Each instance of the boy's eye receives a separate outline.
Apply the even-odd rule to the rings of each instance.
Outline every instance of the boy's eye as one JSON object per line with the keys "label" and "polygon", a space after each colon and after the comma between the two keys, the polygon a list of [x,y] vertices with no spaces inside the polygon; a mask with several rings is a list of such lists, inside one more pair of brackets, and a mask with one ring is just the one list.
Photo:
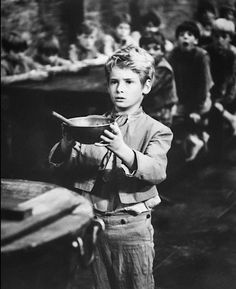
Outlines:
{"label": "boy's eye", "polygon": [[127,85],[128,84],[131,84],[133,82],[130,80],[126,80]]}
{"label": "boy's eye", "polygon": [[117,82],[117,80],[113,79],[111,79],[110,82],[110,84],[116,84]]}

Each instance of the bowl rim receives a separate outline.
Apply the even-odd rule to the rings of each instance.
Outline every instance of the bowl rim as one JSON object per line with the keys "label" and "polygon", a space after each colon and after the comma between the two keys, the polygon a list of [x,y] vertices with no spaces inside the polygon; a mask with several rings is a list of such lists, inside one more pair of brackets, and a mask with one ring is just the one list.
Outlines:
{"label": "bowl rim", "polygon": [[108,122],[106,124],[90,125],[84,126],[80,126],[76,125],[70,126],[68,124],[64,123],[66,126],[73,128],[71,127],[76,128],[93,128],[104,127],[109,126],[112,122],[113,124],[115,120],[113,118],[104,116],[102,115],[87,115],[89,116],[85,116],[69,118],[69,120],[80,119],[92,119],[94,118],[107,120]]}

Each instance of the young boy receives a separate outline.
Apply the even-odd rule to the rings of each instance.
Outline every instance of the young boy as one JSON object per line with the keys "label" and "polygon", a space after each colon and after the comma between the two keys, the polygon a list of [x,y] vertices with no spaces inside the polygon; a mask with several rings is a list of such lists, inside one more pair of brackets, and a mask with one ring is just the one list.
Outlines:
{"label": "young boy", "polygon": [[27,42],[23,38],[20,33],[15,31],[10,32],[12,33],[7,34],[2,37],[2,44],[1,67],[1,84],[10,84],[15,82],[19,82],[29,80],[42,80],[48,77],[48,73],[45,71],[43,71],[41,66],[33,61],[33,59],[25,54],[28,48]]}
{"label": "young boy", "polygon": [[53,34],[46,34],[39,38],[37,42],[37,52],[35,56],[34,55],[34,60],[42,65],[57,66],[69,66],[72,62],[59,56],[60,52],[60,44],[58,38]]}
{"label": "young boy", "polygon": [[111,55],[118,49],[131,45],[138,45],[138,42],[132,37],[131,32],[131,18],[130,14],[126,13],[118,13],[113,17],[111,25],[112,27],[112,31],[108,34],[106,35],[105,40],[105,46],[104,50],[106,55]]}
{"label": "young boy", "polygon": [[70,45],[69,54],[69,59],[74,63],[82,63],[88,66],[104,65],[108,58],[104,52],[104,37],[97,23],[91,20],[85,20],[82,24],[80,28],[79,32],[77,36],[77,42]]}
{"label": "young boy", "polygon": [[[154,8],[151,9],[141,17],[141,31],[133,31],[131,34],[134,39],[140,44],[141,37],[146,37],[153,36],[151,35],[161,31],[163,26],[161,19],[158,13]],[[174,46],[172,42],[167,39],[165,39],[165,51],[168,55],[172,49],[173,51]]]}
{"label": "young boy", "polygon": [[151,91],[148,96],[144,101],[143,106],[146,112],[153,117],[168,126],[171,126],[174,112],[178,98],[177,99],[176,89],[173,70],[171,66],[168,62],[165,57],[165,39],[164,35],[160,32],[156,32],[146,37],[145,36],[141,37],[140,42],[140,46],[146,50],[149,54],[153,56],[155,60],[155,80]]}
{"label": "young boy", "polygon": [[[218,155],[218,152],[222,150],[223,141],[226,135],[235,132],[236,99],[236,56],[235,47],[230,44],[235,31],[235,27],[232,21],[222,18],[218,18],[215,22],[213,32],[213,43],[205,47],[210,57],[211,65],[211,73],[213,78],[214,84],[211,90],[212,99],[215,104],[211,111],[209,125],[209,129],[211,133],[212,145],[212,152]],[[231,114],[234,118],[226,118]],[[218,109],[219,107],[223,107],[223,109]],[[225,118],[228,121],[224,121]]]}
{"label": "young boy", "polygon": [[[185,21],[176,28],[176,35],[177,45],[171,53],[169,59],[169,61],[173,68],[176,82],[177,94],[179,101],[177,109],[177,114],[185,118],[188,128],[188,134],[186,139],[184,142],[186,151],[186,161],[192,161],[204,146],[204,145],[208,140],[209,136],[204,129],[205,124],[207,120],[206,116],[211,107],[210,90],[213,84],[212,77],[211,78],[209,58],[207,52],[201,48],[197,46],[200,33],[196,24],[192,21]],[[190,150],[186,148],[190,146]]]}
{"label": "young boy", "polygon": [[110,126],[111,131],[106,130],[101,137],[103,144],[87,145],[77,143],[67,135],[63,136],[62,140],[54,146],[49,157],[51,164],[58,169],[72,173],[74,178],[74,187],[89,195],[97,218],[101,218],[105,224],[105,231],[100,234],[97,245],[97,250],[93,264],[95,284],[98,289],[118,288],[143,289],[154,289],[154,283],[152,271],[154,254],[153,229],[151,222],[151,209],[158,204],[160,200],[156,186],[166,178],[167,155],[172,139],[172,133],[170,129],[146,114],[142,109],[141,104],[144,97],[151,89],[154,73],[154,66],[153,59],[144,49],[134,46],[129,46],[119,50],[108,59],[105,67],[108,84],[108,90],[113,106],[112,111],[105,114],[118,120]]}
{"label": "young boy", "polygon": [[213,32],[213,43],[205,47],[210,57],[211,63],[211,71],[214,82],[214,85],[212,89],[212,99],[215,101],[221,102],[224,104],[230,103],[235,98],[236,92],[236,78],[235,80],[236,73],[235,68],[236,58],[236,54],[235,49],[231,44],[232,36],[234,35],[235,29],[234,23],[232,21],[222,18],[218,18],[215,22]]}

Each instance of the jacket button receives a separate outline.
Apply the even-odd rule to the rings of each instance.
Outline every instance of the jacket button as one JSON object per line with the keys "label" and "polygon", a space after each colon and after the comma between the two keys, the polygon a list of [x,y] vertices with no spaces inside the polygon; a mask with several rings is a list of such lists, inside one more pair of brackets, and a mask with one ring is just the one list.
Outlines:
{"label": "jacket button", "polygon": [[121,224],[126,224],[126,220],[125,219],[121,219]]}

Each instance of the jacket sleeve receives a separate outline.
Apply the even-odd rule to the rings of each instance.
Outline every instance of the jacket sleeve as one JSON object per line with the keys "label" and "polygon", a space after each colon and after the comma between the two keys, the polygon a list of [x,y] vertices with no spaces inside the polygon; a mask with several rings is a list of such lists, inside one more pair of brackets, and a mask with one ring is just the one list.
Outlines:
{"label": "jacket sleeve", "polygon": [[78,157],[80,149],[79,143],[76,143],[76,144],[72,149],[71,153],[62,159],[58,157],[58,152],[60,144],[61,143],[56,143],[51,150],[49,154],[49,163],[51,166],[52,167],[56,169],[67,170],[72,170],[76,167],[78,166]]}
{"label": "jacket sleeve", "polygon": [[131,176],[141,180],[145,181],[154,185],[158,184],[163,181],[166,177],[167,157],[167,153],[170,148],[173,135],[170,129],[163,125],[161,131],[157,131],[157,132],[153,134],[144,152],[143,153],[137,150],[134,150],[136,156],[137,166],[137,171]]}

